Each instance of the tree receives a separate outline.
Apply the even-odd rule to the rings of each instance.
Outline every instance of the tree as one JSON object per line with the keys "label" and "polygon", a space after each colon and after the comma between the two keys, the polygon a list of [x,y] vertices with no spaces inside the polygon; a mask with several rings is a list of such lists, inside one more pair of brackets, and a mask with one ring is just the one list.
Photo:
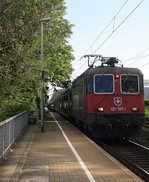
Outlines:
{"label": "tree", "polygon": [[72,54],[72,47],[68,44],[68,39],[72,33],[71,29],[72,25],[64,18],[66,12],[66,8],[63,0],[0,0],[0,14],[2,15],[0,18],[0,40],[1,38],[0,47],[0,97],[1,101],[0,106],[0,111],[4,117],[0,118],[3,119],[7,116],[12,115],[25,109],[34,109],[39,107],[40,101],[40,19],[46,17],[50,17],[50,21],[44,25],[44,51],[45,73],[45,80],[50,80],[51,84],[64,87],[69,80],[72,70],[70,62],[74,58]]}

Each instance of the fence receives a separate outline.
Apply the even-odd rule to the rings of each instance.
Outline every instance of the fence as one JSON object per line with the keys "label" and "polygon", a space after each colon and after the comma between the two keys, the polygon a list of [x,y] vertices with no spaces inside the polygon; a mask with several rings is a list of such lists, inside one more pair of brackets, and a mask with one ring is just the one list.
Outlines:
{"label": "fence", "polygon": [[28,123],[28,112],[23,112],[6,120],[2,122],[0,122],[0,159],[3,156],[6,151],[11,145],[14,141],[27,125]]}

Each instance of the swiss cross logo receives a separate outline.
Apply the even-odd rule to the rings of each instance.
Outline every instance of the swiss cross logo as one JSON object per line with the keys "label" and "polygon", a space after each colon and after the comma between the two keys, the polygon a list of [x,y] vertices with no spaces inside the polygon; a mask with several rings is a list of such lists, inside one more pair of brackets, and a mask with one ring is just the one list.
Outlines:
{"label": "swiss cross logo", "polygon": [[122,103],[122,98],[120,97],[114,97],[114,103],[116,106],[120,106]]}

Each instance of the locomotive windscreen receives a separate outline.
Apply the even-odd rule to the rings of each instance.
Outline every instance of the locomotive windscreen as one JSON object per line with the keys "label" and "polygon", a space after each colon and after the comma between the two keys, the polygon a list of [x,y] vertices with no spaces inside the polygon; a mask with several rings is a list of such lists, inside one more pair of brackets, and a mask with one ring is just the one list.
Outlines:
{"label": "locomotive windscreen", "polygon": [[128,93],[135,94],[139,93],[139,79],[138,75],[121,75],[121,89],[122,93]]}
{"label": "locomotive windscreen", "polygon": [[95,93],[104,94],[110,94],[114,92],[114,76],[112,75],[95,75],[94,78],[94,91]]}

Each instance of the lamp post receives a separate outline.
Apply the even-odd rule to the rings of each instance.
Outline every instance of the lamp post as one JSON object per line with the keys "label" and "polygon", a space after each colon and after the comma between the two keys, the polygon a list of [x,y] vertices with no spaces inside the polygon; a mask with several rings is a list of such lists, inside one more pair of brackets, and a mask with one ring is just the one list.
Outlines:
{"label": "lamp post", "polygon": [[50,18],[44,18],[40,20],[41,24],[41,59],[40,57],[41,61],[40,59],[41,67],[41,107],[40,105],[41,109],[40,107],[41,115],[41,132],[44,132],[44,64],[43,49],[43,25],[45,22],[50,20]]}

